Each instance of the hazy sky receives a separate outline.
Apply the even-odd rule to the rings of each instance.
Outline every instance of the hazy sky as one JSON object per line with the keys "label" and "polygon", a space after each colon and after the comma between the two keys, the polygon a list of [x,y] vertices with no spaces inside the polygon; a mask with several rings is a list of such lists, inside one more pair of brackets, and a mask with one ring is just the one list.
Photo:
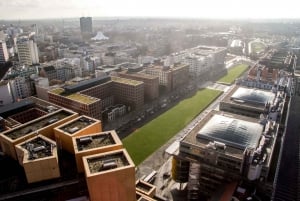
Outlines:
{"label": "hazy sky", "polygon": [[300,18],[300,0],[211,0],[138,0],[0,0],[0,19],[19,19],[62,18],[88,16],[97,17],[95,16],[104,17],[137,16],[154,17],[177,17],[200,18],[204,17],[211,18],[296,18]]}

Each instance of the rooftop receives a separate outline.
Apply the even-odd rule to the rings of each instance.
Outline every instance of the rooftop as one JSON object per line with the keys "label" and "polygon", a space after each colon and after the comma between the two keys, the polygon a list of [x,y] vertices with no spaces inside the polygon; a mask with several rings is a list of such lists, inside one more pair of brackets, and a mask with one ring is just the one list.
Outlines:
{"label": "rooftop", "polygon": [[233,147],[244,149],[248,147],[256,148],[258,142],[263,130],[263,126],[261,124],[257,123],[250,122],[230,117],[215,114],[208,122],[204,125],[198,133],[197,138],[203,138],[208,140],[221,142]]}
{"label": "rooftop", "polygon": [[[259,137],[261,135],[262,127],[257,123],[258,119],[241,115],[218,111],[213,110],[209,113],[190,131],[180,143],[190,144],[205,149],[209,143],[209,142],[216,141],[222,142],[226,144],[225,154],[229,155],[234,157],[243,158],[244,149],[248,144],[252,146],[256,143],[258,143]],[[212,118],[217,115],[216,119]],[[245,126],[248,130],[244,130]],[[257,128],[258,130],[253,129]],[[238,144],[241,142],[242,144]]]}
{"label": "rooftop", "polygon": [[20,138],[29,134],[33,132],[38,132],[39,129],[43,128],[52,124],[63,119],[68,116],[72,115],[72,113],[65,110],[60,110],[58,111],[50,114],[46,116],[44,116],[37,120],[24,125],[25,126],[21,126],[15,129],[13,129],[3,133],[6,136],[13,140]]}
{"label": "rooftop", "polygon": [[275,97],[274,93],[268,91],[258,90],[260,89],[246,88],[240,87],[231,95],[230,100],[231,100],[238,103],[243,103],[255,105],[264,106],[269,102],[272,102]]}
{"label": "rooftop", "polygon": [[50,92],[55,94],[60,95],[72,100],[80,102],[86,104],[90,104],[95,102],[99,100],[99,99],[82,94],[78,93],[76,93],[66,94],[64,89],[62,88],[56,88],[50,91]]}
{"label": "rooftop", "polygon": [[90,150],[91,149],[107,146],[117,144],[117,143],[113,136],[113,132],[116,135],[115,131],[108,131],[106,132],[105,132],[93,135],[85,136],[83,136],[76,138],[76,143],[78,151]]}
{"label": "rooftop", "polygon": [[99,84],[102,84],[111,80],[111,78],[107,76],[103,76],[105,77],[98,78],[94,78],[82,81],[76,84],[71,85],[67,86],[64,87],[66,93],[68,93],[68,94],[77,92],[90,88]]}
{"label": "rooftop", "polygon": [[0,107],[0,117],[1,115],[4,119],[5,118],[13,114],[17,111],[20,112],[28,109],[34,107],[35,103],[32,100],[28,99],[24,99],[26,100],[21,100],[21,101],[5,105],[5,107]]}
{"label": "rooftop", "polygon": [[105,171],[122,167],[130,165],[130,162],[124,152],[125,151],[120,150],[118,151],[112,152],[108,152],[104,154],[98,155],[93,155],[88,157],[90,158],[87,158],[88,167],[91,174]]}
{"label": "rooftop", "polygon": [[96,122],[97,121],[93,119],[85,116],[82,116],[74,120],[59,128],[61,130],[62,130],[67,133],[71,134],[71,135]]}
{"label": "rooftop", "polygon": [[123,83],[124,84],[136,86],[141,84],[144,82],[129,79],[117,77],[111,77],[113,82]]}
{"label": "rooftop", "polygon": [[27,160],[33,160],[47,157],[52,156],[53,147],[56,146],[54,143],[50,143],[50,141],[46,140],[43,138],[39,136],[37,138],[31,139],[20,145],[23,149],[27,150],[28,154],[28,156]]}

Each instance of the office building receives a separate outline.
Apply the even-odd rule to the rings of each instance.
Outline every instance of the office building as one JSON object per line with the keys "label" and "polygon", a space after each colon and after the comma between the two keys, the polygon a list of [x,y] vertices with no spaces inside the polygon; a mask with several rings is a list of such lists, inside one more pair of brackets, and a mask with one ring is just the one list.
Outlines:
{"label": "office building", "polygon": [[185,50],[171,55],[172,59],[175,63],[180,62],[184,63],[189,65],[189,72],[190,76],[195,77],[203,76],[205,78],[212,78],[216,76],[225,71],[225,58],[227,51],[227,49],[223,47],[205,46],[197,46],[197,47]]}
{"label": "office building", "polygon": [[42,100],[32,96],[17,102],[5,105],[5,107],[1,107],[0,110],[0,116],[5,119],[5,130],[9,130],[36,119],[56,111],[60,109],[60,107],[51,103]]}
{"label": "office building", "polygon": [[120,77],[134,80],[141,81],[144,83],[144,95],[145,101],[151,101],[156,99],[159,95],[159,77],[143,73],[136,73],[129,69],[130,70],[119,72],[118,75]]}
{"label": "office building", "polygon": [[8,61],[9,57],[8,51],[7,49],[6,42],[0,39],[0,64],[3,64]]}
{"label": "office building", "polygon": [[128,106],[133,110],[141,108],[144,104],[144,83],[140,81],[133,80],[117,77],[112,77],[113,88],[113,92],[115,99],[116,102],[119,103],[124,104]]}
{"label": "office building", "polygon": [[88,188],[91,201],[131,201],[136,200],[135,177],[135,167],[130,157],[125,149],[118,150],[97,154],[91,155],[83,157],[83,161],[85,172],[86,180]]}
{"label": "office building", "polygon": [[[249,88],[236,86],[233,90],[231,90],[228,94],[220,103],[220,110],[229,112],[258,118],[261,114],[267,114],[270,107],[270,105],[275,99],[275,93],[269,91],[252,88]],[[285,97],[278,96],[278,98],[282,99]]]}
{"label": "office building", "polygon": [[18,76],[11,80],[9,80],[10,85],[12,94],[15,101],[25,98],[29,97],[29,96],[33,95],[30,87],[30,83],[29,80],[24,77]]}
{"label": "office building", "polygon": [[[34,200],[43,197],[56,200],[59,199],[70,200],[77,196],[87,195],[88,200],[105,201],[116,200],[129,201],[136,200],[135,168],[134,164],[126,151],[123,147],[122,143],[117,134],[114,130],[102,132],[101,123],[99,120],[86,116],[80,116],[76,113],[69,110],[63,109],[55,105],[33,97],[31,97],[0,109],[0,121],[0,147],[5,156],[1,157],[2,165],[3,171],[1,175],[1,198],[16,200]],[[153,195],[153,188],[143,188],[145,185],[139,185],[140,191],[145,193],[138,200],[154,200],[145,194]],[[34,183],[39,182],[37,189]],[[10,127],[7,129],[2,129],[5,127]],[[17,160],[19,165],[15,164]]]}
{"label": "office building", "polygon": [[66,92],[66,90],[62,88],[58,88],[48,91],[48,95],[49,101],[53,103],[72,110],[82,115],[86,115],[92,117],[92,118],[101,119],[101,112],[100,114],[101,108],[101,102],[102,101],[97,98],[92,97],[79,93],[70,93]]}
{"label": "office building", "polygon": [[90,17],[81,17],[80,20],[80,26],[81,34],[84,39],[87,39],[91,37],[93,32],[92,22],[92,18]]}
{"label": "office building", "polygon": [[24,169],[26,177],[28,183],[32,183],[47,180],[56,178],[60,177],[60,173],[58,159],[56,143],[48,138],[41,135],[37,136],[29,139],[21,143],[16,145],[16,151],[19,163]]}
{"label": "office building", "polygon": [[104,77],[91,79],[80,82],[77,84],[70,85],[63,88],[58,88],[48,91],[49,101],[64,107],[74,110],[80,114],[89,116],[98,119],[102,119],[101,115],[105,108],[110,107],[116,104],[124,104],[130,110],[141,108],[144,104],[144,83],[139,81],[133,80],[117,77],[110,77],[106,76]]}
{"label": "office building", "polygon": [[73,142],[73,148],[74,150],[77,167],[78,172],[83,172],[84,170],[82,158],[85,156],[96,154],[103,153],[110,151],[118,150],[123,148],[123,147],[122,143],[117,134],[114,130],[110,130],[112,131],[97,132],[93,133],[89,133],[83,136],[74,137],[72,138]]}
{"label": "office building", "polygon": [[72,139],[74,137],[80,136],[84,136],[91,133],[101,132],[102,128],[101,121],[92,118],[87,116],[81,116],[79,117],[74,119],[61,125],[58,127],[54,128],[54,133],[56,141],[60,147],[70,153],[74,154],[74,149]]}
{"label": "office building", "polygon": [[18,38],[17,43],[18,56],[20,64],[23,65],[28,66],[39,63],[39,58],[37,45],[35,41],[28,37],[25,36]]}
{"label": "office building", "polygon": [[[212,111],[199,123],[184,137],[180,143],[179,153],[175,154],[173,159],[172,174],[173,179],[178,182],[183,183],[187,182],[188,196],[188,200],[195,200],[199,199],[200,194],[210,197],[213,195],[217,196],[218,193],[213,193],[217,189],[221,192],[229,186],[235,186],[243,181],[255,185],[259,191],[263,192],[266,196],[271,197],[274,186],[275,173],[278,160],[278,155],[277,153],[280,149],[280,142],[282,118],[286,102],[286,93],[282,90],[271,92],[251,88],[235,87],[224,99],[220,104],[220,111]],[[218,200],[215,196],[214,199]]]}
{"label": "office building", "polygon": [[54,128],[61,124],[77,117],[78,114],[66,109],[59,109],[59,110],[43,116],[39,118],[6,131],[0,133],[0,141],[3,152],[7,155],[17,160],[16,150],[15,149],[15,145],[19,144],[39,134],[51,139],[54,140]]}
{"label": "office building", "polygon": [[177,63],[170,66],[154,65],[147,67],[143,72],[150,75],[159,77],[159,84],[162,89],[167,92],[175,89],[187,83],[189,78],[189,65],[185,64]]}
{"label": "office building", "polygon": [[197,200],[200,193],[210,196],[218,188],[232,182],[238,182],[244,179],[250,182],[258,180],[265,182],[274,175],[269,174],[271,166],[273,153],[275,144],[277,138],[278,126],[275,122],[271,121],[264,125],[258,123],[257,119],[249,117],[216,111],[211,111],[180,143],[179,154],[173,158],[175,161],[173,167],[172,175],[175,180],[183,182],[188,182],[188,200]]}
{"label": "office building", "polygon": [[13,102],[13,96],[12,92],[10,88],[10,85],[8,81],[0,81],[0,95],[1,93],[0,102],[0,106],[5,106],[3,105],[9,104]]}

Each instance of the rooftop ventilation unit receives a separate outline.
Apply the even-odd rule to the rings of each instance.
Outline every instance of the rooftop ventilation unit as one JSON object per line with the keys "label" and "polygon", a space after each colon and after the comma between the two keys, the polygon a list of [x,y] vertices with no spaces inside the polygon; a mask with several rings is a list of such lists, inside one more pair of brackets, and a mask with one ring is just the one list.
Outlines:
{"label": "rooftop ventilation unit", "polygon": [[69,133],[73,133],[79,130],[79,128],[77,127],[71,127],[73,128],[69,128],[68,131]]}
{"label": "rooftop ventilation unit", "polygon": [[36,152],[41,151],[46,149],[45,146],[39,146],[32,149],[34,150],[32,151]]}
{"label": "rooftop ventilation unit", "polygon": [[83,144],[87,144],[91,142],[92,142],[92,137],[82,137],[84,138],[81,138],[80,137],[79,142]]}
{"label": "rooftop ventilation unit", "polygon": [[56,118],[52,118],[54,119],[51,119],[46,123],[51,124],[55,122],[59,120]]}
{"label": "rooftop ventilation unit", "polygon": [[112,169],[117,167],[117,164],[115,160],[105,160],[107,161],[103,161],[103,163],[100,169],[101,170],[107,170]]}

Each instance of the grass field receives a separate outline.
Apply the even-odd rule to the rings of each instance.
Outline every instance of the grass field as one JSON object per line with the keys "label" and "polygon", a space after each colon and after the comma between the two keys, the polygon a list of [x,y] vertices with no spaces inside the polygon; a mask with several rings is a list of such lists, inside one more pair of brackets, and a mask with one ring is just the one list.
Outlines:
{"label": "grass field", "polygon": [[253,42],[251,45],[252,52],[257,53],[259,53],[265,50],[265,45],[263,43],[259,42]]}
{"label": "grass field", "polygon": [[144,126],[138,129],[123,140],[123,144],[129,153],[133,160],[136,166],[138,165],[156,150],[164,144],[182,129],[194,118],[202,111],[216,98],[223,92],[215,90],[207,89],[202,89],[197,92],[193,97],[183,100],[171,109],[161,115],[150,122]]}
{"label": "grass field", "polygon": [[235,81],[235,79],[242,75],[247,69],[248,65],[246,64],[240,64],[235,66],[234,66],[228,69],[227,75],[226,75],[218,80],[218,82],[224,83],[231,84]]}

